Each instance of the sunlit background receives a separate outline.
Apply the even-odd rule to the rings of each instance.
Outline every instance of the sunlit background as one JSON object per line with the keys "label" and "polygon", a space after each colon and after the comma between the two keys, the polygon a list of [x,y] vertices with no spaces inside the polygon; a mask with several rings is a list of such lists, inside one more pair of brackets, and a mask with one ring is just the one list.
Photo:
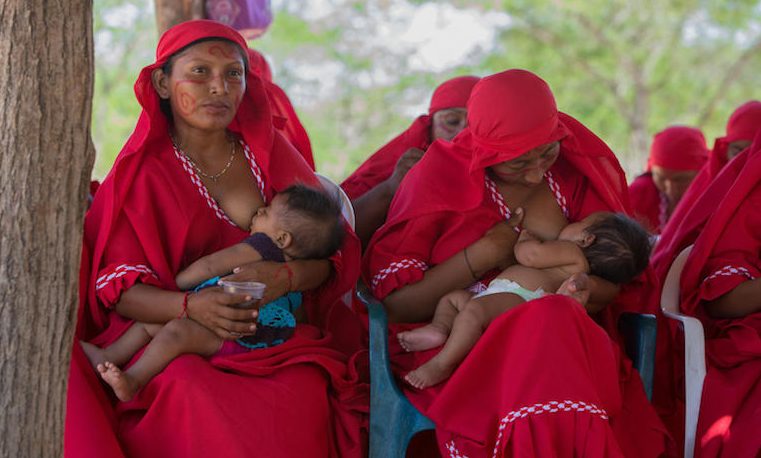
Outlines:
{"label": "sunlit background", "polygon": [[[644,166],[652,134],[673,123],[701,127],[711,148],[714,138],[722,135],[727,118],[745,100],[761,98],[761,1],[739,0],[692,1],[688,0],[467,1],[381,0],[271,0],[275,19],[265,35],[249,44],[265,54],[273,69],[274,81],[287,91],[311,139],[318,170],[340,181],[383,144],[406,128],[418,114],[424,113],[435,85],[455,75],[472,74],[483,76],[516,66],[534,71],[551,85],[561,110],[575,116],[606,141],[617,154],[631,180]],[[94,3],[96,82],[93,116],[93,137],[98,154],[93,177],[104,178],[134,125],[140,111],[131,88],[141,68],[152,62],[158,38],[153,0],[99,0]]]}

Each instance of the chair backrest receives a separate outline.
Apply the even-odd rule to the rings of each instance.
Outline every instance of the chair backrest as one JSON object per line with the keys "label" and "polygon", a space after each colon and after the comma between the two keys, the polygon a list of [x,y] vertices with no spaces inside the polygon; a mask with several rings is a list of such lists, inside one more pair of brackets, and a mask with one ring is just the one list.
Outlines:
{"label": "chair backrest", "polygon": [[694,245],[690,245],[681,251],[670,267],[663,286],[661,297],[661,306],[664,312],[672,314],[679,314],[680,286],[680,278],[687,259]]}
{"label": "chair backrest", "polygon": [[329,178],[319,173],[315,173],[322,185],[327,191],[335,193],[338,198],[340,199],[342,207],[342,215],[350,225],[352,229],[355,229],[355,213],[350,199],[343,189]]}
{"label": "chair backrest", "polygon": [[652,400],[657,330],[656,315],[625,312],[619,317],[618,328],[623,337],[626,354],[631,359],[641,378],[648,400]]}

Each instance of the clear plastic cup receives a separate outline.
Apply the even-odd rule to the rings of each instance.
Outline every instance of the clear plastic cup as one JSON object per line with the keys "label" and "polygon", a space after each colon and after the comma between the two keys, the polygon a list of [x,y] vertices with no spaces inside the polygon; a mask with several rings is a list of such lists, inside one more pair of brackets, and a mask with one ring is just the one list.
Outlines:
{"label": "clear plastic cup", "polygon": [[234,307],[241,308],[250,308],[255,302],[263,297],[266,287],[265,283],[255,282],[237,282],[221,280],[217,283],[222,287],[224,292],[232,294],[238,294],[251,296],[252,300],[244,302],[234,305]]}

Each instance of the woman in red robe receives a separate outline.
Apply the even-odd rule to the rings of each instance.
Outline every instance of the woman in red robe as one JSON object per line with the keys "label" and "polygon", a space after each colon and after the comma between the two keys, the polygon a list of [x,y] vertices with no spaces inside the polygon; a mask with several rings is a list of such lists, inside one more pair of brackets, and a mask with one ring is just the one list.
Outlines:
{"label": "woman in red robe", "polygon": [[[230,341],[251,328],[252,311],[230,307],[244,299],[213,288],[190,294],[177,291],[175,274],[195,259],[242,241],[247,236],[251,218],[259,206],[266,205],[278,191],[296,182],[318,184],[312,170],[273,127],[266,91],[259,77],[249,72],[245,41],[237,32],[222,24],[204,20],[186,22],[167,31],[159,42],[156,62],[143,69],[134,88],[143,110],[135,130],[102,185],[87,216],[81,274],[81,304],[76,338],[104,346],[118,338],[136,320],[161,323],[183,315],[207,327]],[[332,259],[242,266],[238,275],[267,283],[266,301],[291,290],[303,291],[307,324],[299,324],[294,337],[277,347],[209,360],[193,355],[180,356],[141,390],[131,402],[117,403],[106,393],[77,342],[74,346],[68,396],[65,453],[70,457],[137,456],[143,457],[232,456],[360,456],[365,452],[359,431],[368,407],[367,386],[358,381],[353,359],[360,349],[359,323],[340,298],[358,278],[359,243],[349,228],[345,244]]]}
{"label": "woman in red robe", "polygon": [[[741,153],[723,168],[685,216],[668,245],[663,246],[659,256],[654,261],[659,278],[664,278],[671,264],[681,250],[694,243],[694,248],[687,260],[680,282],[680,308],[683,313],[699,318],[704,325],[707,372],[704,384],[697,434],[695,456],[706,457],[758,456],[761,451],[758,414],[761,409],[761,252],[761,132],[751,147]],[[681,387],[684,367],[678,351],[671,351],[671,364]],[[683,397],[683,390],[677,387],[675,391]]]}
{"label": "woman in red robe", "polygon": [[[436,351],[404,353],[394,334],[430,319],[439,298],[458,287],[479,291],[503,267],[515,262],[511,251],[518,235],[505,222],[515,208],[525,208],[524,227],[545,239],[554,239],[564,225],[599,210],[627,211],[626,179],[614,155],[602,141],[573,118],[557,110],[553,94],[545,82],[525,70],[510,70],[484,78],[475,86],[468,104],[468,127],[450,143],[435,142],[403,182],[391,206],[386,224],[375,234],[363,260],[363,275],[377,297],[383,299],[392,322],[390,344],[394,366],[401,375],[431,358]],[[604,329],[594,322],[580,305],[565,296],[550,295],[512,309],[493,322],[461,366],[446,383],[422,391],[406,390],[410,399],[436,423],[439,448],[445,456],[509,456],[515,453],[528,456],[658,456],[667,444],[667,434],[646,399],[639,380]],[[640,288],[624,288],[615,307],[599,311],[601,322],[615,335],[615,315],[626,308],[634,310],[648,292]],[[617,289],[598,280],[592,284],[592,303],[605,303],[616,295]]]}
{"label": "woman in red robe", "polygon": [[670,217],[686,190],[708,158],[708,151],[704,137],[700,129],[684,126],[671,126],[656,134],[651,145],[647,171],[635,179],[629,186],[629,194],[634,216],[641,221],[652,234],[659,234]]}
{"label": "woman in red robe", "polygon": [[467,113],[465,108],[473,86],[480,80],[477,76],[462,76],[448,80],[437,87],[433,94],[427,115],[420,115],[408,129],[385,145],[371,156],[340,185],[354,204],[356,215],[356,232],[365,247],[374,232],[383,224],[391,201],[401,181],[412,166],[419,161],[432,142],[439,140],[451,141],[465,126]]}

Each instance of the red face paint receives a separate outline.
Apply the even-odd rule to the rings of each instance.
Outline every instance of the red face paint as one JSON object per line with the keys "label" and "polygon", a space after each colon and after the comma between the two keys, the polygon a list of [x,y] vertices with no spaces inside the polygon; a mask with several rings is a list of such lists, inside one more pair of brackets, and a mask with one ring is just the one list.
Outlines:
{"label": "red face paint", "polygon": [[221,45],[213,45],[208,48],[208,53],[213,56],[219,56],[228,58],[232,59],[236,58],[234,52],[229,51],[229,46],[227,50]]}

